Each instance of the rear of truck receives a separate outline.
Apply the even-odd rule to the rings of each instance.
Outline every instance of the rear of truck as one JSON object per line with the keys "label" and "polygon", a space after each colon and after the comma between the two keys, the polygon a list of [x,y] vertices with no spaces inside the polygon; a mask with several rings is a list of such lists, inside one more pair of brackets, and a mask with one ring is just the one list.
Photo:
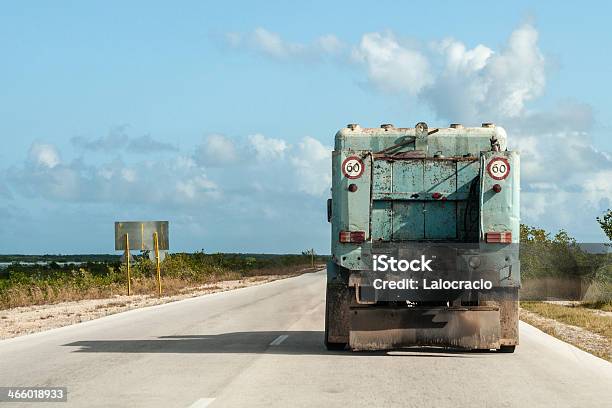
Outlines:
{"label": "rear of truck", "polygon": [[[495,349],[511,352],[518,343],[518,291],[520,284],[520,265],[518,257],[519,222],[519,154],[507,149],[506,134],[503,128],[491,124],[470,128],[455,124],[447,128],[430,128],[423,122],[412,128],[396,128],[390,124],[377,128],[362,128],[358,125],[349,125],[336,134],[332,162],[332,197],[328,202],[328,219],[331,223],[332,260],[328,263],[327,282],[325,343],[329,349],[378,350],[410,346],[436,346],[469,349]],[[409,261],[429,257],[435,266],[430,282],[466,280],[491,282],[492,288],[427,290],[422,285],[412,290],[377,290],[374,282],[387,274],[374,270],[374,259],[383,255]],[[418,280],[425,275],[418,271],[408,271],[404,277]]]}

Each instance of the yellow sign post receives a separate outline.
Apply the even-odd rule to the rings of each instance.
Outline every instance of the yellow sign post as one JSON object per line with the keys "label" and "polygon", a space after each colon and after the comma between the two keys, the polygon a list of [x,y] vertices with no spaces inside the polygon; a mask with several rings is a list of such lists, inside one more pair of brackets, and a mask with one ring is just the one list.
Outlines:
{"label": "yellow sign post", "polygon": [[131,285],[130,264],[130,258],[129,239],[129,235],[127,232],[125,235],[125,254],[127,269],[127,283],[128,295],[131,295]]}
{"label": "yellow sign post", "polygon": [[168,227],[168,221],[117,221],[115,224],[115,250],[120,250],[125,251],[128,279],[128,295],[132,295],[132,290],[130,258],[130,248],[141,251],[142,257],[150,251],[154,251],[157,271],[157,292],[160,297],[162,294],[161,271],[160,264],[160,251],[169,250]]}
{"label": "yellow sign post", "polygon": [[162,294],[161,277],[160,264],[159,245],[159,241],[157,232],[153,233],[154,242],[154,246],[156,262],[157,275],[158,291],[158,295],[161,296]]}

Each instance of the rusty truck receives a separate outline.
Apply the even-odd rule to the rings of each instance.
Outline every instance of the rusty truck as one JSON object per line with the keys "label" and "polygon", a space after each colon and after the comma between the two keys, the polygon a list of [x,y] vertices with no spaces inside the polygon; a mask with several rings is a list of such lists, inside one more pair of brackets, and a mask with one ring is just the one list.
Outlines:
{"label": "rusty truck", "polygon": [[337,132],[332,157],[332,190],[327,205],[328,220],[331,224],[331,257],[327,269],[325,343],[328,349],[381,350],[413,346],[492,350],[512,353],[518,343],[518,292],[520,284],[520,263],[518,258],[519,222],[520,165],[518,152],[508,150],[506,131],[501,127],[487,122],[474,128],[452,123],[449,127],[433,128],[420,121],[414,128],[399,128],[387,123],[375,128],[364,128],[356,124],[350,124]]}

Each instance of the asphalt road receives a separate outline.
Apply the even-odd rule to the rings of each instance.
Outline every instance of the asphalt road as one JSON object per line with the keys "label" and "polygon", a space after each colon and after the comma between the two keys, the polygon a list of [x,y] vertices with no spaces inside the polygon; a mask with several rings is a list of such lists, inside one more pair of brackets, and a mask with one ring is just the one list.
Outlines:
{"label": "asphalt road", "polygon": [[[271,406],[290,407],[309,406],[492,407],[612,407],[612,365],[551,337],[528,325],[521,323],[521,344],[514,354],[443,352],[432,349],[384,353],[327,352],[323,345],[324,313],[324,271],[271,283],[123,313],[84,323],[0,342],[0,386],[67,386],[69,402],[42,404],[63,407],[196,407]],[[8,403],[11,408],[28,404]]]}

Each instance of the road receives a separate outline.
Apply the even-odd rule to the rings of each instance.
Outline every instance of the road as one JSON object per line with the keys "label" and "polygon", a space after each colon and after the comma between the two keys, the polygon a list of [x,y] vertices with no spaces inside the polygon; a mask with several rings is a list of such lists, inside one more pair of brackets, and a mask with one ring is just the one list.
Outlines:
{"label": "road", "polygon": [[[252,406],[306,407],[317,406],[484,407],[610,407],[612,400],[612,365],[551,337],[528,325],[521,324],[521,344],[514,354],[445,352],[432,349],[374,353],[329,352],[323,347],[325,275],[323,271],[258,286],[245,288],[127,312],[76,325],[12,339],[0,341],[0,386],[67,386],[69,402],[43,404],[62,407],[217,407]],[[12,408],[27,404],[9,403]]]}

